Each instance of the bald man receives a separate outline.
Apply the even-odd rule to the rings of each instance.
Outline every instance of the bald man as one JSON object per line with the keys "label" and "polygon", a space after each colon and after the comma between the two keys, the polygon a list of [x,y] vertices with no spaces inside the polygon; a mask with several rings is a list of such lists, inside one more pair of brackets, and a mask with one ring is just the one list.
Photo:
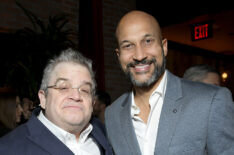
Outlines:
{"label": "bald man", "polygon": [[202,155],[206,154],[229,155],[234,154],[234,106],[230,91],[225,88],[184,80],[177,77],[165,69],[166,64],[165,60],[168,52],[167,39],[162,37],[160,28],[156,19],[152,16],[144,12],[138,11],[131,11],[121,18],[118,24],[116,31],[116,36],[118,43],[118,47],[116,51],[122,70],[131,81],[133,85],[132,91],[124,94],[108,107],[105,114],[105,121],[108,136],[116,155]]}

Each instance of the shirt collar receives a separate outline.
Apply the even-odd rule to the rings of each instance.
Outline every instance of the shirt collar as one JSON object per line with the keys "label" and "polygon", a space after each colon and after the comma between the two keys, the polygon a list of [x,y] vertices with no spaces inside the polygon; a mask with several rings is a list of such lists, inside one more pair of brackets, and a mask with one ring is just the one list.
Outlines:
{"label": "shirt collar", "polygon": [[164,98],[166,89],[167,81],[167,72],[166,70],[161,81],[160,82],[159,86],[154,90],[150,97],[150,98],[156,94],[154,93],[157,93],[162,97]]}
{"label": "shirt collar", "polygon": [[[167,70],[166,70],[161,81],[160,82],[159,86],[153,91],[149,99],[149,102],[150,104],[153,103],[155,102],[150,102],[151,98],[152,98],[157,94],[158,94],[164,99],[165,94],[166,90],[167,80]],[[134,94],[132,90],[131,95],[132,100],[131,111],[131,115],[133,118],[135,114],[136,115],[140,113],[140,111],[139,107],[135,104],[134,99]]]}
{"label": "shirt collar", "polygon": [[[66,144],[66,142],[72,139],[76,139],[76,136],[75,135],[70,133],[59,127],[53,123],[45,117],[42,111],[41,111],[38,117],[38,118],[52,133],[60,140],[65,144]],[[93,127],[90,123],[87,128],[83,131],[81,133],[78,141],[82,143],[88,138],[88,136],[91,132],[93,128]]]}

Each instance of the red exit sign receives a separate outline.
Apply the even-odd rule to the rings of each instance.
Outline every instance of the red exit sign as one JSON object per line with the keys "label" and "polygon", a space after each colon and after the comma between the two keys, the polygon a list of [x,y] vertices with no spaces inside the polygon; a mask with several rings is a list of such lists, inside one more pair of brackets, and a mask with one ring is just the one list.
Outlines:
{"label": "red exit sign", "polygon": [[203,22],[205,23],[200,23],[192,25],[192,40],[194,41],[208,38],[212,37],[212,26],[211,22]]}

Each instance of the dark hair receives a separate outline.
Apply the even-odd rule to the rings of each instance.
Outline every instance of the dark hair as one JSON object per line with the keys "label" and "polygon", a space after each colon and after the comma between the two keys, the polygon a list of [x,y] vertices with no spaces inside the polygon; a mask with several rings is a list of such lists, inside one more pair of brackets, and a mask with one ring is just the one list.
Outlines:
{"label": "dark hair", "polygon": [[111,104],[111,98],[109,94],[105,91],[101,90],[97,90],[96,92],[96,96],[99,101],[107,106]]}

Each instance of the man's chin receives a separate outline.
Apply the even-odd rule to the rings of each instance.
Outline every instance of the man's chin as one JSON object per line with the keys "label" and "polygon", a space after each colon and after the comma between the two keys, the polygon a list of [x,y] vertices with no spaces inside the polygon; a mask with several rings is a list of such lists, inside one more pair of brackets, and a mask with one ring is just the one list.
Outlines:
{"label": "man's chin", "polygon": [[143,74],[139,74],[135,75],[131,74],[129,77],[133,85],[140,87],[148,86],[153,82],[151,82],[152,80],[151,79],[152,75]]}
{"label": "man's chin", "polygon": [[133,85],[139,87],[147,87],[151,85],[152,83],[149,82],[149,80],[132,80]]}

